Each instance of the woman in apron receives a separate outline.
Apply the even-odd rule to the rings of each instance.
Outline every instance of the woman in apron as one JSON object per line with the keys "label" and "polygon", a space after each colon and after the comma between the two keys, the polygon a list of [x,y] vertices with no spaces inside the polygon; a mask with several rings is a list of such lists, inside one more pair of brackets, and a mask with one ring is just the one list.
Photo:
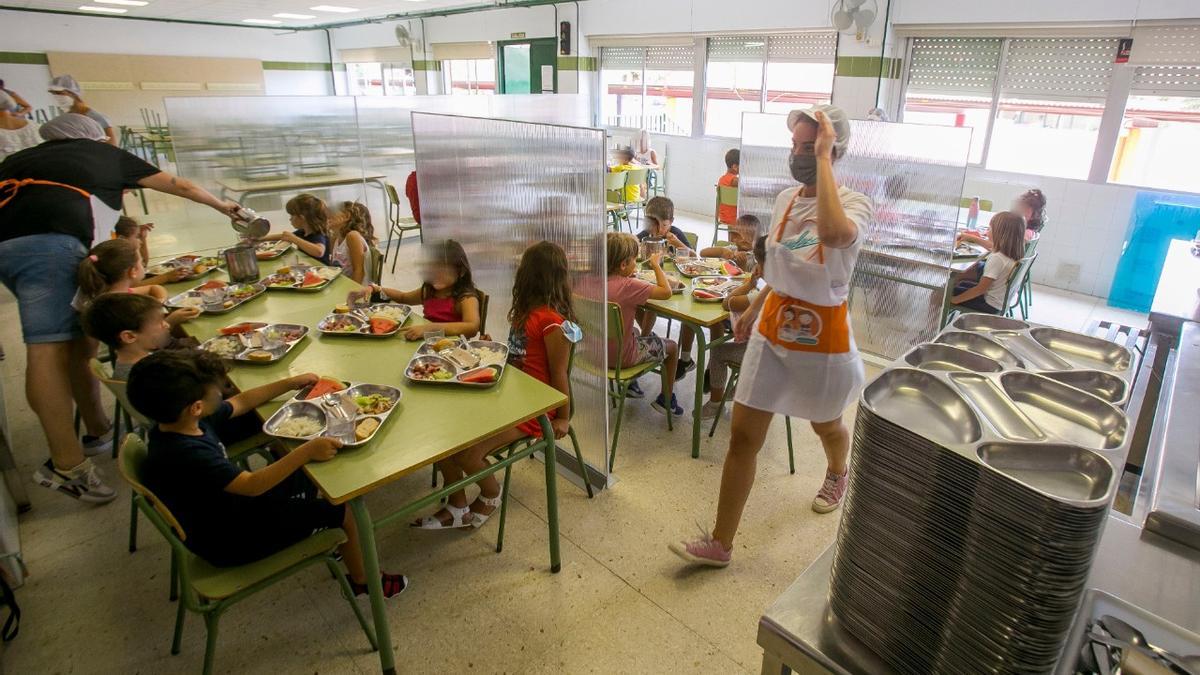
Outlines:
{"label": "woman in apron", "polygon": [[836,184],[832,163],[844,155],[851,131],[844,111],[831,105],[818,105],[808,110],[794,111],[787,117],[793,144],[788,166],[800,186],[782,191],[776,199],[766,251],[765,281],[768,285],[734,327],[738,335],[750,335],[733,407],[730,445],[723,469],[716,524],[711,534],[669,545],[671,550],[692,564],[727,567],[737,527],[755,479],[756,459],[774,414],[809,419],[825,450],[828,466],[824,481],[811,505],[821,514],[837,509],[845,492],[848,475],[849,433],[842,421],[843,410],[857,396],[864,379],[863,369],[849,325],[847,301],[851,276],[874,207],[867,196]]}

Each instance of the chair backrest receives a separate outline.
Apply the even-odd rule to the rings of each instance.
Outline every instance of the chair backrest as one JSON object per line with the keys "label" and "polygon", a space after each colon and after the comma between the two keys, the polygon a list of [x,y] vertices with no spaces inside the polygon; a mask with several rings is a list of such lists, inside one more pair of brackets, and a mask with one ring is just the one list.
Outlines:
{"label": "chair backrest", "polygon": [[1006,310],[1017,304],[1019,294],[1026,278],[1029,274],[1032,266],[1037,257],[1036,253],[1020,260],[1010,275],[1009,281],[1006,290],[1004,307],[1000,309]]}
{"label": "chair backrest", "polygon": [[640,185],[646,182],[648,177],[649,169],[632,169],[624,172],[627,176],[627,184]]}
{"label": "chair backrest", "polygon": [[697,233],[689,232],[684,231],[684,235],[690,249],[694,251],[697,251],[698,242],[699,238]]}
{"label": "chair backrest", "polygon": [[380,285],[382,280],[383,254],[376,246],[369,246],[368,254],[370,258],[371,268],[370,281],[376,285]]}
{"label": "chair backrest", "polygon": [[399,205],[400,201],[396,187],[390,183],[385,183],[385,189],[389,205]]}
{"label": "chair backrest", "polygon": [[607,302],[607,322],[608,342],[617,344],[615,351],[616,356],[609,365],[619,380],[622,363],[624,337],[624,327],[623,318],[620,306],[613,302]]}
{"label": "chair backrest", "polygon": [[1032,239],[1028,240],[1025,245],[1024,255],[1028,257],[1034,254],[1037,250],[1040,239],[1040,234],[1036,232]]}
{"label": "chair backrest", "polygon": [[716,187],[717,197],[717,205],[733,206],[737,206],[738,202],[738,187],[734,186],[727,186],[719,185]]}
{"label": "chair backrest", "polygon": [[489,303],[489,295],[481,289],[477,289],[477,296],[479,300],[480,323],[479,334],[486,334],[486,328]]}
{"label": "chair backrest", "polygon": [[624,189],[626,185],[628,172],[610,172],[605,175],[605,185],[606,197],[610,201],[620,203],[624,203]]}
{"label": "chair backrest", "polygon": [[387,218],[389,225],[394,225],[398,223],[400,211],[400,199],[397,191],[394,185],[389,182],[384,184],[387,201]]}
{"label": "chair backrest", "polygon": [[96,378],[112,393],[133,421],[144,428],[149,428],[154,425],[153,421],[141,414],[130,404],[127,394],[127,381],[113,379],[110,372],[99,360],[93,359],[90,363],[91,369]]}
{"label": "chair backrest", "polygon": [[148,455],[148,450],[144,441],[135,434],[128,434],[121,446],[118,461],[119,469],[122,476],[139,496],[153,507],[152,511],[147,509],[142,509],[169,541],[173,538],[180,542],[186,540],[186,534],[181,526],[168,507],[145,485],[143,469]]}

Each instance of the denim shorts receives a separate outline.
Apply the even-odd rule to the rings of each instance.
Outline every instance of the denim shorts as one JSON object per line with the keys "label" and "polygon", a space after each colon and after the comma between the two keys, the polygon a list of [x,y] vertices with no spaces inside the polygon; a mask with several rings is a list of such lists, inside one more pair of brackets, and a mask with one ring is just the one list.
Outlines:
{"label": "denim shorts", "polygon": [[19,237],[0,242],[0,280],[17,298],[24,342],[28,344],[66,342],[82,336],[78,313],[70,306],[77,289],[78,266],[88,252],[84,244],[72,235],[49,233]]}

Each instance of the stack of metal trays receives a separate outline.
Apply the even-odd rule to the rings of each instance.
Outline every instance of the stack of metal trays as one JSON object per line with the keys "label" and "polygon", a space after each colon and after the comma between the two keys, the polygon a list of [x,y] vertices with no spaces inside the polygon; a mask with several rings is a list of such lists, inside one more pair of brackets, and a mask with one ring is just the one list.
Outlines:
{"label": "stack of metal trays", "polygon": [[1118,486],[1131,431],[1119,405],[1126,400],[1134,363],[1126,348],[1087,336],[998,317],[971,315],[962,317],[930,343],[917,345],[868,385],[862,394],[854,435],[850,484],[839,532],[831,582],[830,607],[846,628],[897,672],[1049,672],[1057,660],[1081,597],[1107,512]]}

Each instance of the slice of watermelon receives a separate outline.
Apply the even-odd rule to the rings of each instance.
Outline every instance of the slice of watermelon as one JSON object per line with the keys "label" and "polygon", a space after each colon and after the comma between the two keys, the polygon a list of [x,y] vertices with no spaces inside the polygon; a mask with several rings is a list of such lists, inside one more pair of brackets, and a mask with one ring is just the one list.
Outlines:
{"label": "slice of watermelon", "polygon": [[199,286],[197,290],[205,290],[212,289],[223,288],[227,285],[226,282],[221,281],[217,280],[213,280],[205,283]]}
{"label": "slice of watermelon", "polygon": [[458,378],[460,382],[475,384],[491,383],[496,381],[496,372],[494,368],[488,367],[469,372],[462,375]]}
{"label": "slice of watermelon", "polygon": [[346,384],[338,380],[326,378],[321,378],[309,391],[304,397],[305,400],[310,400],[318,398],[327,394],[343,390]]}
{"label": "slice of watermelon", "polygon": [[327,282],[322,276],[311,271],[306,272],[302,282],[302,286],[307,287],[317,286]]}
{"label": "slice of watermelon", "polygon": [[245,322],[229,326],[219,329],[220,335],[232,335],[246,333],[265,327],[268,324],[257,322]]}
{"label": "slice of watermelon", "polygon": [[396,321],[383,317],[374,317],[369,320],[370,328],[372,334],[379,335],[389,333],[396,329],[398,325]]}
{"label": "slice of watermelon", "polygon": [[695,289],[692,294],[696,297],[704,299],[717,299],[721,297],[720,295],[707,291],[700,289]]}
{"label": "slice of watermelon", "polygon": [[727,261],[723,265],[725,274],[735,276],[742,274],[742,270],[735,264],[731,262]]}

